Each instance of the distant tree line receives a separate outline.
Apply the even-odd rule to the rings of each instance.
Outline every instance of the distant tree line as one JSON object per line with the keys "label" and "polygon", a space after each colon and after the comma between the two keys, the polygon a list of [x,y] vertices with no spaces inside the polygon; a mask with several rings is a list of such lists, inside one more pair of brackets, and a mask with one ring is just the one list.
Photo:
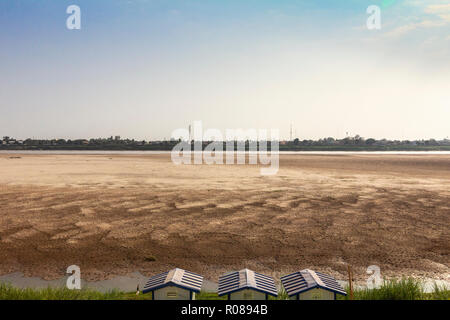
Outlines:
{"label": "distant tree line", "polygon": [[[423,140],[395,140],[366,138],[356,135],[357,136],[338,139],[330,137],[316,140],[295,138],[291,141],[279,141],[279,151],[349,151],[353,150],[360,151],[399,151],[403,150],[407,151],[422,150],[450,150],[450,139],[437,140],[433,139]],[[104,138],[82,139],[31,139],[19,140],[5,135],[1,141],[0,145],[0,149],[7,150],[153,150],[158,151],[171,150],[180,140],[147,141],[143,140],[127,139],[123,139],[119,136]],[[208,145],[213,141],[202,141],[203,148]],[[245,140],[245,149],[248,150],[250,142]],[[226,150],[226,142],[223,142],[223,149]],[[194,140],[191,143],[193,149]],[[235,142],[235,150],[238,144]],[[268,147],[270,151],[270,143]]]}

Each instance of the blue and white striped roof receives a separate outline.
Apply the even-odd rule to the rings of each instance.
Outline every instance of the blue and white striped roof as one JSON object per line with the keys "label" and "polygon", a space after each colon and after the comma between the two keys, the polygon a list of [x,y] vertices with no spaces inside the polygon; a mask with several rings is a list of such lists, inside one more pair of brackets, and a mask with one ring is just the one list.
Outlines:
{"label": "blue and white striped roof", "polygon": [[248,269],[243,269],[243,270],[232,272],[224,275],[219,278],[218,291],[218,295],[221,296],[233,293],[242,290],[246,289],[250,289],[274,296],[277,296],[278,292],[273,278],[253,271]]}
{"label": "blue and white striped roof", "polygon": [[281,281],[285,290],[289,296],[293,296],[298,294],[309,290],[315,288],[319,288],[327,290],[339,294],[346,295],[346,293],[339,283],[332,277],[328,275],[308,269],[306,269],[281,277]]}
{"label": "blue and white striped roof", "polygon": [[203,276],[178,268],[176,268],[169,271],[154,276],[149,279],[144,288],[143,293],[145,293],[159,289],[168,286],[174,286],[196,292],[200,292],[203,282]]}

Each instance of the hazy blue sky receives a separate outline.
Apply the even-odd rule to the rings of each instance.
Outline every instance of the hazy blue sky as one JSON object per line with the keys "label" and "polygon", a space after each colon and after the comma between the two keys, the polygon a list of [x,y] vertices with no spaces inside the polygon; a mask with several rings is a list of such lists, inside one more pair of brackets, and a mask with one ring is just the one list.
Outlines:
{"label": "hazy blue sky", "polygon": [[[288,136],[291,121],[299,138],[344,137],[346,132],[366,137],[411,139],[416,138],[442,138],[450,136],[450,1],[431,0],[421,1],[369,0],[328,1],[278,0],[185,0],[181,1],[127,0],[0,0],[0,134],[17,137],[64,138],[104,137],[112,135],[149,139],[169,138],[174,129],[187,126],[191,121],[202,120],[205,128],[279,128],[283,138]],[[66,7],[71,4],[80,5],[82,14],[81,30],[67,30],[66,25]],[[368,30],[366,8],[372,4],[381,6],[382,30]]]}

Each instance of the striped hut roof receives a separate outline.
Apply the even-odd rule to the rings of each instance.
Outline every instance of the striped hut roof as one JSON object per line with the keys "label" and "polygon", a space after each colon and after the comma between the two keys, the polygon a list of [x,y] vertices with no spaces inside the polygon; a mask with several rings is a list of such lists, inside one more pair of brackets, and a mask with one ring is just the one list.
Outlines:
{"label": "striped hut roof", "polygon": [[159,289],[168,286],[175,286],[192,291],[196,292],[200,292],[202,286],[203,280],[203,276],[192,272],[177,268],[171,270],[164,273],[159,274],[152,277],[148,280],[144,288],[143,293],[145,293]]}
{"label": "striped hut roof", "polygon": [[218,291],[218,295],[221,296],[233,293],[242,290],[246,289],[250,289],[274,296],[277,296],[278,292],[273,278],[253,271],[248,269],[243,269],[243,270],[232,272],[224,275],[219,278]]}
{"label": "striped hut roof", "polygon": [[281,281],[285,290],[289,296],[293,296],[298,294],[309,290],[315,288],[319,288],[327,290],[339,294],[346,295],[346,293],[339,283],[332,277],[326,274],[307,269],[306,269],[281,277]]}

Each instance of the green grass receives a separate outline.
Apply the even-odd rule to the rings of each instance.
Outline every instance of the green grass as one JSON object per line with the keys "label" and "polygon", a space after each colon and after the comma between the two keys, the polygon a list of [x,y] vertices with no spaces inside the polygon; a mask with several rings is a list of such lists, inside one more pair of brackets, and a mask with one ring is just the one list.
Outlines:
{"label": "green grass", "polygon": [[[134,292],[124,292],[117,290],[113,290],[105,293],[89,289],[75,290],[71,290],[64,288],[26,289],[16,288],[8,284],[0,284],[0,300],[151,300],[152,296],[151,293],[138,295]],[[382,286],[376,289],[358,289],[354,290],[354,300],[450,300],[450,289],[443,286],[434,285],[432,292],[425,292],[421,281],[411,278],[405,278],[385,281]],[[217,293],[206,292],[202,291],[196,295],[196,300],[226,300],[227,296],[218,297]],[[269,300],[286,300],[288,297],[285,291],[280,290],[278,297],[270,297]],[[338,295],[338,299],[344,299],[349,300],[349,295],[343,296]],[[347,293],[350,292],[347,287]]]}
{"label": "green grass", "polygon": [[427,299],[432,300],[450,300],[450,289],[444,285],[440,286],[435,283],[434,285],[433,292],[431,293],[427,293],[425,294]]}
{"label": "green grass", "polygon": [[284,289],[282,289],[278,292],[278,296],[276,297],[269,296],[269,300],[289,300],[289,297],[287,293]]}
{"label": "green grass", "polygon": [[[432,292],[425,293],[423,283],[419,280],[411,278],[403,278],[401,279],[392,279],[384,282],[379,288],[371,289],[358,289],[354,290],[354,300],[450,300],[450,289],[435,284]],[[350,299],[349,289],[346,287],[347,296],[340,296],[340,299]]]}
{"label": "green grass", "polygon": [[32,289],[28,288],[24,289],[20,288],[16,288],[7,284],[0,284],[0,300],[103,300],[120,299],[123,295],[121,291],[114,290],[104,293],[88,289],[76,290],[70,290],[66,288],[52,288],[50,287],[42,289]]}
{"label": "green grass", "polygon": [[138,295],[136,295],[136,292],[128,292],[126,293],[122,293],[120,297],[117,299],[115,300],[152,300],[152,293],[141,294],[143,293],[142,292]]}
{"label": "green grass", "polygon": [[219,297],[217,293],[200,291],[197,295],[196,293],[196,300],[227,300],[227,296],[223,296]]}

